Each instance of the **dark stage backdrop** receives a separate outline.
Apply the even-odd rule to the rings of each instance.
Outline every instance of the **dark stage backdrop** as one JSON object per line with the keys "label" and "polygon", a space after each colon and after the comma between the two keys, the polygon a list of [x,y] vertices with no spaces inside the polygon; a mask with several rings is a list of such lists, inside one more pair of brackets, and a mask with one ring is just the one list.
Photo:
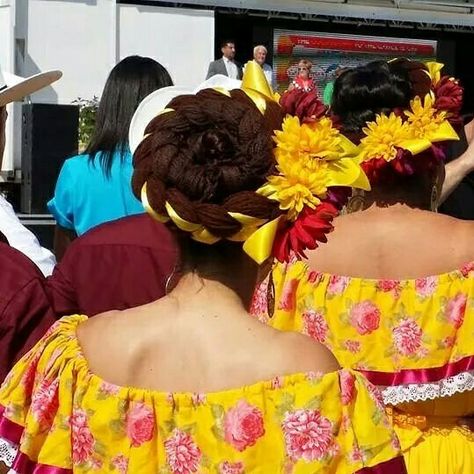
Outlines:
{"label": "dark stage backdrop", "polygon": [[459,78],[465,87],[465,112],[474,112],[474,68],[472,68],[472,50],[474,46],[474,34],[462,33],[451,31],[439,31],[415,28],[399,28],[350,24],[343,24],[331,21],[317,21],[274,18],[268,19],[264,16],[238,15],[232,13],[217,11],[216,15],[215,34],[216,41],[215,54],[216,58],[220,58],[220,40],[227,38],[235,39],[237,52],[236,59],[243,63],[252,58],[253,45],[264,44],[268,50],[267,62],[273,66],[273,38],[275,29],[282,29],[298,31],[369,36],[379,36],[395,38],[410,38],[437,42],[437,60],[445,64],[445,72]]}

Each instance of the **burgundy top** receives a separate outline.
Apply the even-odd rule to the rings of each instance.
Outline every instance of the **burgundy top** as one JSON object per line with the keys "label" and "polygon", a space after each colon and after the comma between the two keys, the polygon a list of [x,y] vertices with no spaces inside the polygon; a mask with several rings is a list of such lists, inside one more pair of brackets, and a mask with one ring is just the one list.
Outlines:
{"label": "burgundy top", "polygon": [[0,384],[16,361],[30,349],[44,334],[49,327],[54,323],[55,319],[45,287],[45,279],[39,268],[22,253],[14,248],[4,243],[0,243],[0,379]]}
{"label": "burgundy top", "polygon": [[146,214],[130,216],[95,227],[72,242],[60,263],[56,265],[52,275],[47,280],[47,285],[57,317],[77,313],[91,316],[114,309],[121,310],[149,303],[164,296],[166,282],[174,268],[177,253],[175,242],[169,230]]}

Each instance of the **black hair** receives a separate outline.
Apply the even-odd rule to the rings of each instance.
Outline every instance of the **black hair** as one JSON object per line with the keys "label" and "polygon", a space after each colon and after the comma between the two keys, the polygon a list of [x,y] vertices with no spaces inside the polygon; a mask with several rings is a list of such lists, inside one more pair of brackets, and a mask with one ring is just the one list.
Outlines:
{"label": "black hair", "polygon": [[173,85],[172,80],[167,70],[158,62],[148,57],[129,56],[118,63],[111,71],[105,85],[97,113],[94,131],[85,153],[89,155],[89,160],[93,163],[100,152],[100,164],[106,176],[110,176],[110,172],[115,152],[119,151],[122,160],[128,149],[128,134],[130,122],[135,111],[142,100],[152,92],[160,88]]}
{"label": "black hair", "polygon": [[407,107],[412,97],[412,89],[407,70],[396,64],[392,64],[382,61],[375,61],[362,66],[344,71],[335,81],[331,107],[333,112],[339,117],[344,132],[357,133],[370,121],[375,119],[376,114],[383,113],[389,113],[394,109]]}
{"label": "black hair", "polygon": [[226,46],[228,44],[234,44],[235,47],[235,41],[232,39],[227,38],[227,39],[222,40],[221,43],[220,47],[222,48]]}
{"label": "black hair", "polygon": [[0,233],[0,242],[5,244],[9,245],[9,242],[6,236],[1,232]]}

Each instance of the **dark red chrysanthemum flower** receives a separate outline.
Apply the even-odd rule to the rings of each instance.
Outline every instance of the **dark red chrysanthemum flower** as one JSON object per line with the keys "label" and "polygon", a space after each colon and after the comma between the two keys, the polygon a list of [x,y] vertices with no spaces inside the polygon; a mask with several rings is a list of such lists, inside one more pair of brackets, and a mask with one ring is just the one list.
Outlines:
{"label": "dark red chrysanthemum flower", "polygon": [[325,115],[328,109],[318,98],[314,91],[308,92],[300,90],[294,89],[291,91],[286,91],[280,99],[280,104],[285,113],[298,117],[302,123],[313,122]]}
{"label": "dark red chrysanthemum flower", "polygon": [[454,125],[458,125],[463,122],[460,114],[462,106],[464,89],[457,80],[447,76],[443,76],[434,88],[435,98],[436,98],[434,106],[439,110],[448,112],[448,120]]}
{"label": "dark red chrysanthemum flower", "polygon": [[294,222],[288,222],[279,229],[274,242],[273,253],[279,262],[287,262],[292,252],[300,258],[305,256],[304,250],[311,250],[318,247],[318,242],[327,242],[327,234],[333,230],[332,221],[339,213],[338,209],[332,204],[328,202],[323,202],[314,209],[305,207]]}

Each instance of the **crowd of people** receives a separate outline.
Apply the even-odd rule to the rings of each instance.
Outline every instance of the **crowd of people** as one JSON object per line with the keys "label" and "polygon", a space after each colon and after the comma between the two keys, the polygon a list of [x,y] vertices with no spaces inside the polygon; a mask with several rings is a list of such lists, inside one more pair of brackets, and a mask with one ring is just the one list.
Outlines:
{"label": "crowd of people", "polygon": [[[461,113],[463,89],[456,79],[442,75],[442,65],[401,59],[375,62],[337,72],[328,107],[317,97],[308,59],[298,62],[298,75],[281,97],[274,94],[264,46],[255,46],[254,59],[243,67],[234,61],[235,43],[222,43],[223,58],[210,64],[207,81],[190,94],[175,86],[165,68],[152,59],[135,56],[123,59],[111,71],[100,101],[94,133],[85,153],[65,161],[48,207],[57,220],[54,269],[39,268],[43,250],[35,239],[36,254],[17,248],[6,229],[22,227],[12,211],[0,224],[0,424],[0,473],[208,473],[465,474],[474,472],[474,353],[471,342],[474,331],[474,252],[470,247],[474,223],[435,212],[472,169],[474,150],[470,124],[464,125]],[[4,146],[5,105],[60,78],[46,73],[47,80],[0,89],[0,157]]]}

